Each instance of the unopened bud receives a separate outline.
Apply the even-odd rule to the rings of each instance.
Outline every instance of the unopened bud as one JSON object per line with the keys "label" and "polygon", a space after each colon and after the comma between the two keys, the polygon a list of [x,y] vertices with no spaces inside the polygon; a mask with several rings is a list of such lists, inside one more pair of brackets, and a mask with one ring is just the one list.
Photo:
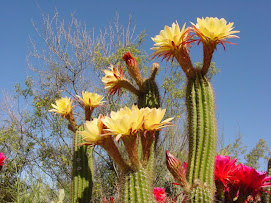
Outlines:
{"label": "unopened bud", "polygon": [[126,62],[129,75],[136,81],[137,85],[141,88],[142,84],[142,76],[141,76],[137,61],[134,58],[131,54],[130,52],[126,52],[123,56],[124,57],[122,57],[125,62]]}
{"label": "unopened bud", "polygon": [[180,186],[184,188],[184,190],[188,190],[189,189],[189,185],[186,179],[186,163],[185,163],[182,165],[180,161],[173,155],[168,151],[166,151],[166,164],[168,169],[175,179],[180,185]]}

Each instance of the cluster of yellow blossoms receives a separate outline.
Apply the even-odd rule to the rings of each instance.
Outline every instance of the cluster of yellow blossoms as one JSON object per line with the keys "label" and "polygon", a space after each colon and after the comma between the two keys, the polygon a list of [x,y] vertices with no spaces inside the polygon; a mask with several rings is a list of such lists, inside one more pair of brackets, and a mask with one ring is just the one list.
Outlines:
{"label": "cluster of yellow blossoms", "polygon": [[[166,111],[165,109],[147,108],[143,108],[139,109],[137,106],[133,105],[132,108],[125,107],[120,109],[119,111],[112,111],[110,116],[103,116],[101,115],[97,118],[95,118],[91,121],[86,121],[84,125],[84,131],[80,131],[81,136],[82,135],[85,142],[84,144],[99,144],[102,140],[110,135],[115,135],[117,141],[123,136],[134,135],[138,132],[151,131],[156,131],[160,129],[169,125],[172,118],[169,118],[163,121],[162,120],[164,116]],[[69,98],[66,97],[56,100],[55,104],[51,105],[55,108],[50,110],[50,112],[54,112],[63,115],[61,116],[66,116],[72,113],[72,105],[73,101]],[[80,100],[85,106],[96,107],[103,103],[102,96],[94,93],[82,92],[82,98],[79,96],[77,96]]]}
{"label": "cluster of yellow blossoms", "polygon": [[[84,107],[88,107],[93,108],[99,106],[105,102],[101,100],[104,98],[100,95],[95,93],[92,93],[85,91],[82,92],[82,97],[81,97],[77,95],[78,99],[79,99],[79,103],[81,103]],[[63,115],[61,116],[66,116],[72,112],[72,108],[73,100],[67,97],[62,97],[64,98],[57,99],[55,102],[55,104],[51,104],[53,108],[54,109],[49,110],[49,112],[53,112]]]}
{"label": "cluster of yellow blossoms", "polygon": [[[162,120],[165,114],[166,110],[159,109],[153,108],[152,109],[148,108],[143,108],[139,109],[137,106],[133,105],[132,108],[125,107],[116,112],[112,111],[110,116],[101,116],[98,118],[84,124],[85,130],[80,132],[83,137],[85,144],[97,144],[101,141],[106,137],[110,135],[115,135],[117,141],[123,136],[135,135],[137,132],[152,131],[156,131],[162,128],[170,125],[170,121],[174,118],[169,118],[163,121]],[[101,125],[104,124],[104,126]]]}
{"label": "cluster of yellow blossoms", "polygon": [[[230,43],[225,40],[228,38],[239,38],[233,33],[239,33],[239,31],[232,31],[234,23],[227,23],[225,19],[223,18],[220,19],[211,17],[207,17],[205,18],[197,18],[197,24],[191,23],[193,27],[185,28],[185,23],[180,31],[178,23],[173,23],[171,27],[165,26],[164,30],[161,30],[159,35],[157,35],[152,39],[155,43],[152,49],[156,51],[152,54],[155,56],[164,56],[169,59],[168,54],[174,55],[174,51],[182,48],[186,48],[188,44],[192,42],[197,41],[204,43],[222,44],[224,47],[224,43]],[[200,39],[193,39],[193,35],[188,34],[193,31]]]}

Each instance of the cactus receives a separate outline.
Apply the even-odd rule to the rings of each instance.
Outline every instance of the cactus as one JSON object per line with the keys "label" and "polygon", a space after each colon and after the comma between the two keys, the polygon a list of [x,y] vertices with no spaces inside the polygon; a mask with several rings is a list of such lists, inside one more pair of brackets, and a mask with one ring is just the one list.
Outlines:
{"label": "cactus", "polygon": [[[263,202],[269,203],[270,201],[271,203],[271,187],[268,187],[264,190],[268,191],[264,194]],[[270,176],[271,176],[271,157],[268,162],[267,171],[267,175]]]}
{"label": "cactus", "polygon": [[191,198],[191,202],[208,202],[212,201],[215,189],[213,173],[214,169],[214,165],[216,145],[216,122],[214,108],[214,97],[211,85],[206,77],[201,74],[201,72],[196,70],[195,72],[195,76],[188,79],[186,94],[186,101],[188,117],[188,126],[189,148],[189,158],[187,176],[188,182],[192,185]]}
{"label": "cactus", "polygon": [[82,137],[78,132],[79,131],[83,130],[83,127],[79,127],[78,131],[77,130],[75,134],[74,132],[73,149],[73,156],[72,177],[72,203],[89,203],[91,199],[93,182],[92,181],[93,162],[92,157],[92,146],[85,146],[87,145],[80,146],[78,145],[82,143],[83,142]]}
{"label": "cactus", "polygon": [[[137,171],[126,174],[124,182],[125,192],[123,197],[121,201],[126,203],[140,202],[145,203],[154,202],[152,191],[153,186],[152,185],[152,181],[154,174],[155,149],[156,144],[159,134],[158,130],[155,134],[155,142],[151,142],[150,153],[146,159],[143,154],[144,148],[141,144],[145,142],[142,137],[138,144],[138,152],[142,162],[141,167]],[[151,76],[143,81],[139,87],[141,92],[137,95],[138,99],[137,104],[138,108],[143,108],[147,107],[152,108],[160,108],[160,97],[158,87],[155,81],[155,76],[158,70],[159,64],[153,64]]]}
{"label": "cactus", "polygon": [[156,83],[154,79],[155,78],[147,78],[143,83],[142,88],[142,92],[138,97],[138,107],[141,108],[149,107],[150,108],[159,108],[160,106],[160,100],[159,91]]}
{"label": "cactus", "polygon": [[136,171],[132,171],[128,173],[124,176],[124,184],[125,190],[124,188],[123,193],[121,198],[121,202],[126,203],[139,203],[137,202],[144,203],[149,203],[154,202],[153,196],[152,193],[152,184],[149,178],[149,173],[146,169],[142,167]]}
{"label": "cactus", "polygon": [[[160,106],[160,97],[158,87],[155,81],[155,74],[151,74],[151,76],[143,82],[142,87],[142,91],[140,95],[138,97],[138,102],[137,104],[139,108],[143,108],[147,107],[152,108],[159,108]],[[149,171],[150,175],[154,176],[155,152],[157,142],[159,134],[159,131],[155,132],[155,141],[151,147],[149,163]],[[158,68],[157,64],[154,64],[153,67],[152,73],[156,72]]]}

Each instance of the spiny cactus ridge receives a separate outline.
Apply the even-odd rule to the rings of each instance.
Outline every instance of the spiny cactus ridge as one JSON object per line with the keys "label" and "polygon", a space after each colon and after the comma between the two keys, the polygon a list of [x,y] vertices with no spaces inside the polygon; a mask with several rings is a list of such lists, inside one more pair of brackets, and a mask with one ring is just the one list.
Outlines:
{"label": "spiny cactus ridge", "polygon": [[92,177],[93,166],[92,153],[92,146],[88,146],[84,145],[82,146],[78,145],[83,142],[82,137],[78,132],[83,130],[83,128],[81,125],[74,135],[73,152],[73,157],[72,178],[72,203],[89,203],[91,199],[92,193],[92,188],[93,184]]}
{"label": "spiny cactus ridge", "polygon": [[189,158],[187,176],[188,181],[192,187],[191,195],[190,196],[191,202],[209,202],[213,199],[215,189],[213,173],[214,171],[214,164],[216,145],[216,123],[214,105],[214,97],[211,85],[207,78],[197,71],[194,77],[188,79],[186,94],[186,101],[188,116],[188,126],[189,148]]}

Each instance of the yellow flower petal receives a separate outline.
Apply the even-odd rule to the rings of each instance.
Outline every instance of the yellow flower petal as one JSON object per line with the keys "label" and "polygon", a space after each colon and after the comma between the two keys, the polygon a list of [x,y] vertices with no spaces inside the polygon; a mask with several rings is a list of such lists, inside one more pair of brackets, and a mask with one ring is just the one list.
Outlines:
{"label": "yellow flower petal", "polygon": [[169,59],[173,57],[175,51],[181,48],[186,47],[188,43],[187,43],[190,38],[189,32],[190,28],[185,28],[186,23],[183,26],[181,30],[177,22],[172,24],[172,27],[166,26],[165,25],[164,30],[161,30],[160,33],[153,38],[151,38],[155,43],[153,48],[150,49],[154,50],[156,51],[152,54],[155,56],[163,56],[163,58]]}
{"label": "yellow flower petal", "polygon": [[151,108],[153,109],[147,108],[145,108],[144,111],[144,122],[143,126],[144,130],[151,131],[155,130],[159,130],[159,129],[170,125],[172,123],[168,122],[170,121],[174,118],[169,118],[163,121],[162,120],[165,114],[166,110],[167,109],[155,108]]}
{"label": "yellow flower petal", "polygon": [[83,102],[84,106],[92,107],[96,107],[102,104],[103,103],[105,102],[101,100],[104,98],[100,95],[95,93],[91,93],[86,91],[83,91],[82,94],[82,99],[81,97],[77,95],[78,98]]}
{"label": "yellow flower petal", "polygon": [[207,42],[211,41],[217,43],[222,43],[227,41],[224,41],[228,38],[238,38],[238,36],[232,34],[238,33],[241,31],[232,31],[234,22],[233,24],[232,22],[227,24],[227,21],[223,18],[220,19],[212,17],[201,18],[197,18],[197,24],[191,23],[193,25],[194,31],[200,38],[202,42]]}
{"label": "yellow flower petal", "polygon": [[108,89],[109,93],[113,94],[117,92],[119,89],[118,84],[121,80],[125,79],[124,74],[120,68],[115,68],[111,63],[110,65],[110,70],[104,70],[105,75],[102,79],[103,84],[104,82],[105,89]]}
{"label": "yellow flower petal", "polygon": [[86,142],[83,144],[97,144],[105,138],[106,137],[102,135],[103,125],[101,121],[101,115],[99,118],[95,118],[91,121],[86,121],[84,125],[84,129],[83,131],[79,131],[79,134],[83,136],[83,140]]}
{"label": "yellow flower petal", "polygon": [[109,118],[108,115],[101,120],[108,129],[113,134],[117,136],[116,139],[120,139],[123,136],[134,134],[142,128],[143,118],[143,110],[139,109],[138,108],[138,107],[134,105],[131,109],[127,107],[122,108],[118,111],[116,112],[112,111]]}
{"label": "yellow flower petal", "polygon": [[71,102],[70,98],[66,97],[65,98],[61,98],[56,100],[55,103],[56,104],[51,104],[53,108],[54,109],[49,110],[49,112],[53,112],[58,113],[62,115],[68,115],[72,110],[72,100]]}

